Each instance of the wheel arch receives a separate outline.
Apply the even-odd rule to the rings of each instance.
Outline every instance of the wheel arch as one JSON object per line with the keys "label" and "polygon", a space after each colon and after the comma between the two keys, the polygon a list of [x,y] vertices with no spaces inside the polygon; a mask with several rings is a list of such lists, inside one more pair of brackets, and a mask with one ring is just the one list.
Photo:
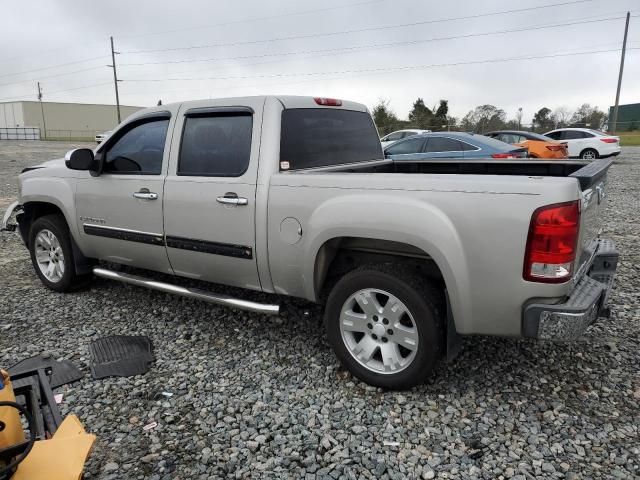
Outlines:
{"label": "wheel arch", "polygon": [[578,156],[580,158],[582,158],[583,154],[587,151],[591,151],[595,152],[595,159],[600,158],[600,152],[594,147],[586,147],[581,150]]}
{"label": "wheel arch", "polygon": [[47,215],[57,214],[63,217],[68,229],[72,247],[74,263],[76,273],[80,275],[91,273],[91,261],[83,254],[78,245],[68,216],[62,208],[56,203],[48,201],[33,200],[22,203],[23,209],[19,224],[20,233],[27,248],[30,248],[29,241],[31,226],[37,219]]}
{"label": "wheel arch", "polygon": [[22,204],[23,212],[19,224],[20,232],[26,245],[29,247],[29,233],[32,225],[35,220],[46,215],[57,214],[63,216],[67,225],[69,225],[69,221],[61,208],[54,203],[42,201],[29,201]]}
{"label": "wheel arch", "polygon": [[446,283],[442,271],[435,260],[427,253],[421,249],[412,245],[395,241],[368,237],[338,236],[325,241],[318,250],[315,258],[313,282],[316,295],[320,298],[331,285],[331,276],[345,273],[367,263],[383,263],[387,261],[396,261],[417,266],[423,266],[428,270],[429,276],[441,281],[446,289]]}
{"label": "wheel arch", "polygon": [[416,269],[424,276],[441,287],[447,305],[451,305],[448,320],[455,332],[457,322],[461,322],[464,317],[464,312],[461,288],[450,265],[439,250],[434,254],[415,244],[381,238],[343,235],[330,238],[323,242],[318,249],[314,258],[313,271],[313,299],[318,302],[325,299],[332,287],[343,275],[365,264],[398,263],[406,265]]}

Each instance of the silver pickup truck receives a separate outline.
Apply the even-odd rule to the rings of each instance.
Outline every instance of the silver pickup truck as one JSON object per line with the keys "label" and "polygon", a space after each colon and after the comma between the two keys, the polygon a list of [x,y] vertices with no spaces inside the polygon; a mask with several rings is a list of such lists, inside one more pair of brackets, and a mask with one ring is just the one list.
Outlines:
{"label": "silver pickup truck", "polygon": [[[18,230],[31,254],[36,273],[47,287],[63,293],[84,284],[93,275],[266,314],[278,314],[280,298],[290,296],[324,304],[327,335],[339,359],[354,375],[371,384],[389,388],[404,388],[425,380],[441,357],[453,358],[463,335],[491,335],[566,340],[576,338],[598,317],[607,316],[606,300],[619,257],[612,242],[601,238],[598,214],[602,210],[610,161],[452,160],[397,162],[384,158],[374,123],[365,106],[352,102],[325,98],[264,96],[184,102],[140,111],[128,118],[96,150],[80,149],[69,152],[66,158],[25,169],[19,177],[20,199],[7,211],[1,228]],[[273,294],[271,305],[215,293],[216,288],[196,289],[180,285],[181,279],[194,279]],[[143,272],[151,270],[174,276],[169,284]],[[107,268],[112,262],[132,267],[124,270]]]}

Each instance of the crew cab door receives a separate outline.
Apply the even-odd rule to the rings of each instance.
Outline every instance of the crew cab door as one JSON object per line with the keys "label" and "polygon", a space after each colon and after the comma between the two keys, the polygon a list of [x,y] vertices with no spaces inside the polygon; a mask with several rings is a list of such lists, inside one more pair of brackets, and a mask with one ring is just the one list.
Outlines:
{"label": "crew cab door", "polygon": [[78,181],[75,196],[78,229],[80,233],[80,247],[86,256],[163,272],[171,273],[164,243],[162,204],[163,198],[163,185],[167,170],[170,146],[170,134],[173,123],[170,112],[164,111],[145,115],[122,126],[97,150],[96,157],[103,162],[103,172],[98,176],[90,176],[87,171],[87,177]]}
{"label": "crew cab door", "polygon": [[255,254],[255,210],[256,188],[263,105],[264,100],[244,100],[242,106],[230,106],[222,101],[191,102],[181,108],[177,121],[176,139],[171,154],[170,169],[165,183],[164,218],[167,252],[175,274],[212,282],[261,290]]}

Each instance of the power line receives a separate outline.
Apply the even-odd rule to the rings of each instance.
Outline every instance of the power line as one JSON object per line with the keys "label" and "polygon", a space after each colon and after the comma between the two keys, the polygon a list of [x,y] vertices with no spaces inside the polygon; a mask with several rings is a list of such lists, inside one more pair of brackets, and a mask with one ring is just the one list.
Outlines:
{"label": "power line", "polygon": [[369,0],[361,2],[322,8],[292,12],[281,14],[237,20],[216,23],[212,24],[168,30],[144,33],[133,35],[119,35],[119,38],[136,38],[144,36],[156,35],[186,31],[191,31],[195,30],[206,29],[222,26],[232,25],[287,17],[303,15],[328,11],[385,2],[386,0]]}
{"label": "power line", "polygon": [[211,44],[160,49],[154,49],[127,51],[123,51],[124,54],[134,54],[177,51],[219,47],[224,47],[281,41],[332,36],[347,34],[400,28],[452,21],[457,20],[474,19],[497,15],[524,12],[541,9],[585,3],[595,1],[593,0],[575,0],[571,1],[531,7],[479,14],[441,19],[431,20],[401,24],[382,26],[322,33],[308,34],[257,40]]}
{"label": "power line", "polygon": [[[119,66],[139,66],[188,63],[201,63],[205,62],[257,58],[266,58],[278,56],[286,56],[312,54],[307,58],[311,58],[317,54],[323,55],[344,52],[353,52],[368,49],[388,48],[405,45],[414,45],[432,42],[476,37],[520,32],[585,24],[616,20],[625,17],[610,17],[610,18],[591,20],[586,19],[570,22],[513,29],[440,37],[434,37],[429,39],[401,41],[326,49],[296,51],[276,53],[238,56],[224,57],[194,60],[183,60],[160,62],[124,63]],[[257,64],[243,64],[247,66],[266,64],[271,62],[261,62]]]}
{"label": "power line", "polygon": [[36,69],[29,70],[18,72],[9,73],[1,74],[0,77],[2,77],[18,75],[46,70],[60,67],[78,64],[100,59],[105,59],[109,57],[103,56],[99,56],[101,57],[96,57],[59,64],[43,67]]}
{"label": "power line", "polygon": [[[358,6],[384,2],[388,0],[369,0],[361,2],[330,7],[286,13],[282,14],[223,22],[213,24],[162,31],[150,32],[134,35],[118,35],[119,38],[137,38],[139,37],[184,31],[190,31],[217,27],[221,26],[239,24],[285,17],[295,16],[347,8]],[[67,47],[60,47],[51,49],[39,51],[28,55],[41,54],[67,49]],[[0,60],[0,64],[10,63],[12,59],[20,59],[24,56],[15,56]],[[101,45],[103,42],[94,42],[83,47]]]}
{"label": "power line", "polygon": [[[101,83],[88,85],[67,89],[48,92],[49,95],[59,93],[84,89],[112,84],[110,81],[105,83]],[[28,99],[29,95],[21,95],[23,96],[10,97],[0,98],[0,101],[18,101]]]}
{"label": "power line", "polygon": [[[551,25],[526,28],[505,30],[490,32],[484,32],[472,34],[444,37],[438,37],[419,41],[401,42],[396,42],[396,44],[401,43],[405,44],[410,43],[422,43],[455,39],[468,38],[491,35],[511,33],[549,28],[561,27],[569,25],[573,25],[614,20],[624,17],[617,17],[615,18],[611,18],[600,20],[594,20]],[[127,81],[135,82],[136,81],[171,81],[175,80],[177,81],[190,80],[193,78],[166,78],[164,79],[127,79]],[[205,79],[215,79],[215,77],[205,77]],[[196,80],[201,78],[194,78]]]}
{"label": "power line", "polygon": [[[438,68],[453,67],[480,64],[488,64],[515,61],[524,61],[528,60],[576,55],[582,55],[595,54],[607,52],[618,52],[619,48],[599,51],[558,54],[538,55],[530,57],[518,57],[502,59],[488,59],[479,61],[463,62],[459,62],[447,64],[437,64],[413,67],[417,69],[422,67],[427,68]],[[370,73],[362,73],[345,77],[338,77],[304,80],[299,80],[283,82],[276,82],[242,85],[237,85],[218,87],[226,91],[231,90],[259,88],[264,90],[272,87],[287,85],[311,84],[330,80],[338,80],[346,78],[352,78],[360,76],[376,75],[390,73],[395,73],[385,69],[377,69],[381,71]],[[179,90],[166,90],[160,91],[154,90],[154,95],[171,93],[202,92],[202,88],[198,89],[186,89],[182,88]],[[141,92],[129,92],[124,95],[129,96],[139,95]],[[640,50],[640,47],[627,49],[630,50]]]}
{"label": "power line", "polygon": [[42,76],[35,77],[30,79],[10,82],[2,84],[0,84],[0,87],[5,86],[16,84],[27,83],[43,79],[60,77],[94,70],[103,69],[102,65],[97,67],[93,67],[62,73],[50,75]]}
{"label": "power line", "polygon": [[[378,74],[382,73],[425,69],[469,65],[477,65],[481,64],[540,59],[585,55],[614,52],[618,52],[619,48],[602,50],[530,56],[479,60],[475,61],[432,64],[395,67],[384,67],[365,69],[357,69],[337,71],[323,72],[285,73],[274,74],[218,77],[184,78],[156,79],[131,79],[126,82],[152,82],[175,81],[227,80],[235,80],[261,78],[276,78],[302,76],[321,76],[351,74]],[[640,50],[640,47],[627,49],[630,50]]]}

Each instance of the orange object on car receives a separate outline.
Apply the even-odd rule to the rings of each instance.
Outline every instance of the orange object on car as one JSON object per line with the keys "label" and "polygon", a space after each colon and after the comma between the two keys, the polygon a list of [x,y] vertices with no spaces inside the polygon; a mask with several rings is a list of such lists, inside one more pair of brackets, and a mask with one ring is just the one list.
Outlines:
{"label": "orange object on car", "polygon": [[525,148],[529,149],[529,156],[533,158],[554,159],[563,159],[568,157],[568,153],[566,145],[539,134],[530,132],[520,131],[496,131],[485,134],[485,135],[498,140]]}

